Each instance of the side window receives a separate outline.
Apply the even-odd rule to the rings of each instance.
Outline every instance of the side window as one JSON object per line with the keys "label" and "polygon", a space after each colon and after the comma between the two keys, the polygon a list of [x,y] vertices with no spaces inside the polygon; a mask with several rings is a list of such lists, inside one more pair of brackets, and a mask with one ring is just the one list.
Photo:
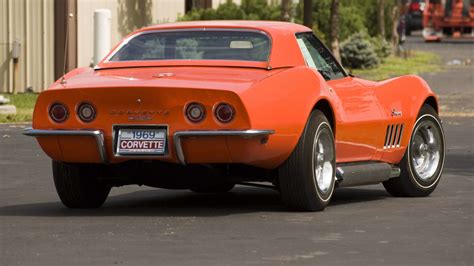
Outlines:
{"label": "side window", "polygon": [[328,50],[319,42],[315,36],[310,33],[305,33],[297,35],[297,41],[303,56],[308,66],[315,69],[319,71],[323,77],[327,80],[339,79],[345,77],[345,73],[340,66],[335,60]]}

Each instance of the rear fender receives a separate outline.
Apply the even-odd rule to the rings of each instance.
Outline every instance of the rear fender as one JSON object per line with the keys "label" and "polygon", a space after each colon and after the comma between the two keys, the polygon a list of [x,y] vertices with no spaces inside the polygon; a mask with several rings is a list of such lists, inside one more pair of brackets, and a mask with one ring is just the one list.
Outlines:
{"label": "rear fender", "polygon": [[252,128],[267,128],[275,130],[275,134],[270,137],[267,147],[275,154],[275,160],[272,167],[276,167],[285,161],[290,155],[296,146],[301,135],[306,125],[309,115],[319,100],[324,99],[331,103],[333,100],[329,91],[329,87],[323,77],[317,72],[305,66],[301,66],[288,69],[261,81],[248,90],[240,94],[240,96],[249,116],[250,122]]}

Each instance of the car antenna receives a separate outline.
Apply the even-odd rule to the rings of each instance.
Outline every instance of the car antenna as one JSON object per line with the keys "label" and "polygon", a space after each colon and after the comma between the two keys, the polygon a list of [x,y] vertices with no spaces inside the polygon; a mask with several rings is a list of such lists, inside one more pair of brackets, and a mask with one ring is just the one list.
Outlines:
{"label": "car antenna", "polygon": [[73,14],[71,12],[67,17],[65,25],[66,27],[65,43],[64,50],[64,54],[63,71],[63,75],[62,75],[60,83],[64,85],[65,84],[67,83],[65,78],[66,70],[67,53],[68,49],[69,30],[69,19],[72,18]]}

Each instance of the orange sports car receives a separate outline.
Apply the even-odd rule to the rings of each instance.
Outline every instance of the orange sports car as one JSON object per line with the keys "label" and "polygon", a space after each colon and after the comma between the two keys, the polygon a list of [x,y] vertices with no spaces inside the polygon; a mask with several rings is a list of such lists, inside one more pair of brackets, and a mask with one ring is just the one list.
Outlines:
{"label": "orange sports car", "polygon": [[94,208],[103,204],[112,187],[133,184],[174,189],[187,189],[203,193],[228,192],[237,184],[261,185],[265,182],[279,191],[284,202],[292,209],[308,211],[322,211],[329,202],[335,188],[380,183],[394,196],[416,197],[429,195],[439,183],[445,158],[445,138],[438,114],[439,108],[436,96],[422,79],[416,76],[405,76],[378,82],[364,80],[350,76],[308,27],[290,23],[255,21],[205,21],[156,25],[133,32],[120,43],[94,68],[79,68],[68,73],[40,95],[35,107],[32,127],[25,130],[24,134],[35,137],[43,150],[52,160],[54,182],[61,201],[69,208]]}

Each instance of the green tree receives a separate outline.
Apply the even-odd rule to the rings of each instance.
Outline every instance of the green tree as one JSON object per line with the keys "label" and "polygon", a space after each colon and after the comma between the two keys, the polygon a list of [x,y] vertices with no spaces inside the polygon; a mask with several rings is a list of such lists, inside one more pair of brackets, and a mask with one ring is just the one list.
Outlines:
{"label": "green tree", "polygon": [[329,36],[331,47],[331,49],[336,59],[340,62],[341,60],[339,49],[339,0],[332,0],[331,2],[330,17],[330,25],[331,25],[330,29]]}
{"label": "green tree", "polygon": [[311,0],[304,0],[303,11],[303,24],[308,27],[311,28],[313,27],[313,1]]}
{"label": "green tree", "polygon": [[290,21],[291,16],[290,15],[290,9],[291,1],[289,0],[282,0],[281,7],[281,9],[280,20],[285,21]]}

